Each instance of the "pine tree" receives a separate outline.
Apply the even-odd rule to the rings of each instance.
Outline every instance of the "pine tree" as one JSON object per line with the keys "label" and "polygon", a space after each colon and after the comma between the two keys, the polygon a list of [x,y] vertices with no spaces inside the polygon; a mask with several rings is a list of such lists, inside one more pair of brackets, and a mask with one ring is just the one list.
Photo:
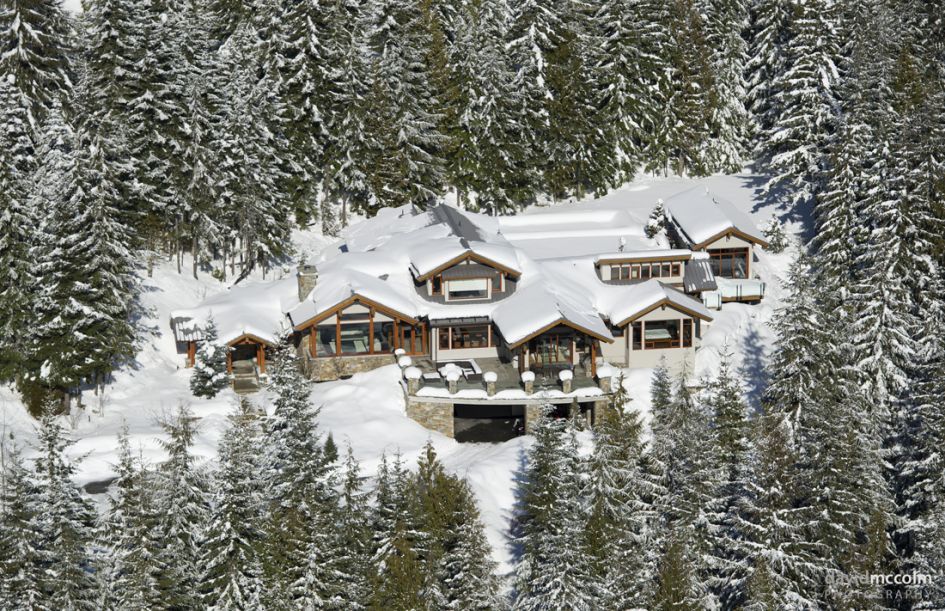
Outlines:
{"label": "pine tree", "polygon": [[65,102],[72,90],[72,69],[73,25],[60,0],[15,0],[4,4],[0,11],[0,75],[12,75],[14,83],[23,93],[28,103],[29,120],[32,126],[38,128],[55,102]]}
{"label": "pine tree", "polygon": [[291,211],[286,199],[284,170],[281,160],[286,150],[281,131],[273,130],[283,119],[285,110],[279,101],[277,85],[261,64],[258,35],[252,24],[243,21],[221,50],[225,80],[217,137],[212,145],[218,150],[217,186],[226,225],[229,232],[224,253],[239,257],[243,276],[258,265],[267,270],[273,260],[289,253],[290,245]]}
{"label": "pine tree", "polygon": [[648,601],[655,568],[652,562],[657,514],[651,500],[657,489],[645,462],[642,423],[636,410],[629,407],[627,394],[622,384],[617,384],[617,391],[606,406],[595,414],[594,451],[589,462],[590,476],[586,493],[591,507],[585,528],[586,550],[591,562],[593,578],[602,594],[601,605],[610,608],[644,608]]}
{"label": "pine tree", "polygon": [[503,608],[504,602],[499,593],[499,582],[495,574],[495,563],[491,560],[492,550],[486,537],[474,496],[465,481],[461,480],[457,483],[458,489],[456,508],[453,513],[454,529],[448,538],[449,545],[442,561],[443,585],[449,609],[468,609],[493,610]]}
{"label": "pine tree", "polygon": [[37,504],[38,489],[28,468],[24,463],[19,449],[12,440],[4,439],[0,444],[0,608],[15,608],[19,606],[31,609],[40,607],[44,600],[42,585],[43,574],[42,553],[38,538],[37,521],[40,508]]}
{"label": "pine tree", "polygon": [[449,173],[462,201],[474,193],[475,210],[493,215],[512,213],[532,196],[527,184],[519,178],[520,170],[515,164],[526,154],[519,139],[519,128],[515,123],[510,109],[514,104],[512,85],[514,75],[504,48],[505,22],[509,10],[506,0],[481,0],[466,6],[463,27],[459,30],[453,70],[459,73],[460,93],[465,105],[458,122],[460,127],[453,140],[453,152],[450,159]]}
{"label": "pine tree", "polygon": [[66,435],[56,417],[48,413],[41,419],[38,443],[40,453],[35,462],[36,504],[37,511],[32,517],[32,531],[36,532],[42,570],[39,582],[43,592],[42,607],[58,609],[96,609],[96,602],[91,551],[95,515],[92,507],[72,481],[76,466],[66,457],[65,451],[73,443]]}
{"label": "pine tree", "polygon": [[0,288],[0,347],[0,379],[8,380],[24,372],[26,347],[22,344],[24,331],[28,326],[34,283],[30,261],[29,250],[35,239],[36,215],[29,197],[30,181],[34,174],[36,163],[26,100],[9,76],[0,77],[0,178],[0,219],[5,229],[0,236]]}
{"label": "pine tree", "polygon": [[261,608],[263,585],[261,550],[263,533],[260,527],[264,512],[263,484],[260,478],[260,465],[258,449],[262,436],[259,415],[255,413],[247,400],[241,399],[229,417],[229,425],[220,442],[219,453],[219,467],[213,478],[211,509],[205,539],[201,547],[201,563],[203,567],[202,602],[211,608],[224,610],[249,610]]}
{"label": "pine tree", "polygon": [[709,167],[716,171],[734,172],[741,169],[748,131],[748,118],[745,103],[746,92],[745,71],[747,56],[745,41],[743,35],[748,25],[748,11],[747,0],[704,0],[706,43],[710,50],[712,81],[712,112],[710,118],[711,139],[705,154]]}
{"label": "pine tree", "polygon": [[751,120],[751,133],[755,140],[754,147],[757,151],[763,144],[759,139],[762,134],[766,134],[779,112],[775,97],[774,84],[782,78],[786,70],[786,48],[791,35],[791,22],[794,12],[792,4],[787,0],[754,0],[750,8],[750,25],[748,39],[748,58],[746,64],[746,98]]}
{"label": "pine tree", "polygon": [[712,414],[717,448],[716,463],[721,472],[721,478],[715,491],[709,518],[713,526],[711,536],[713,572],[717,578],[713,581],[713,589],[725,608],[735,608],[743,604],[746,591],[745,583],[749,570],[747,555],[743,542],[745,534],[741,528],[747,495],[747,486],[749,447],[747,409],[742,398],[743,390],[730,371],[731,353],[726,350],[721,354],[721,364],[719,372],[709,385],[707,403]]}
{"label": "pine tree", "polygon": [[204,328],[204,336],[199,349],[196,354],[194,366],[190,381],[190,386],[192,394],[197,397],[212,398],[229,385],[228,362],[228,355],[229,347],[219,342],[215,323],[211,316]]}
{"label": "pine tree", "polygon": [[158,518],[157,537],[162,543],[157,556],[159,568],[158,585],[165,605],[175,608],[193,608],[199,605],[199,583],[202,570],[200,551],[207,524],[209,495],[207,477],[203,467],[197,464],[191,451],[196,433],[196,418],[188,407],[181,404],[173,416],[160,423],[167,438],[160,442],[167,455],[167,460],[162,463],[156,474],[157,490],[156,506]]}
{"label": "pine tree", "polygon": [[591,570],[589,559],[583,552],[583,521],[578,518],[584,514],[580,486],[581,460],[579,456],[574,426],[569,420],[552,420],[544,412],[533,427],[534,444],[529,451],[522,496],[523,502],[519,537],[522,553],[516,572],[513,609],[591,609],[600,595],[589,578]]}
{"label": "pine tree", "polygon": [[73,159],[69,160],[57,149],[60,135],[68,130],[50,114],[50,152],[52,159],[63,167],[50,169],[52,184],[49,194],[56,196],[41,241],[37,246],[37,272],[45,279],[35,303],[32,358],[46,385],[63,390],[75,390],[84,382],[102,384],[115,367],[135,353],[135,335],[131,320],[137,287],[129,228],[120,220],[121,195],[117,187],[118,173],[105,157],[106,143],[96,137],[77,133],[72,142]]}
{"label": "pine tree", "polygon": [[366,608],[370,595],[369,585],[370,569],[370,550],[369,509],[367,505],[367,494],[363,489],[359,465],[349,444],[347,450],[342,471],[337,532],[340,539],[334,543],[340,552],[336,565],[338,580],[336,585],[338,589],[330,595],[333,601],[343,600],[351,608],[359,609]]}
{"label": "pine tree", "polygon": [[426,209],[442,193],[445,176],[444,160],[441,151],[446,142],[444,136],[437,130],[441,120],[438,100],[434,96],[424,54],[431,44],[430,32],[424,21],[424,11],[408,0],[389,2],[374,0],[368,3],[368,46],[372,60],[369,68],[371,85],[365,115],[369,146],[367,157],[371,172],[368,176],[369,189],[373,196],[368,213],[372,213],[381,207],[394,207],[410,204]]}
{"label": "pine tree", "polygon": [[397,455],[392,462],[382,455],[375,486],[375,506],[371,517],[373,574],[370,581],[371,596],[367,607],[372,610],[391,609],[415,609],[423,606],[421,595],[425,585],[417,554],[412,545],[415,536],[415,516],[411,515],[408,496],[410,484],[402,459]]}
{"label": "pine tree", "polygon": [[769,182],[769,188],[778,185],[786,185],[793,190],[790,197],[794,204],[809,201],[819,190],[825,163],[828,137],[834,126],[835,87],[838,77],[836,61],[839,53],[836,26],[836,7],[833,3],[818,0],[811,2],[794,2],[788,40],[783,51],[786,65],[783,74],[776,75],[772,87],[776,114],[772,117],[770,127],[761,138],[764,148],[760,153],[774,175]]}
{"label": "pine tree", "polygon": [[147,480],[151,476],[133,455],[128,438],[128,428],[125,424],[118,437],[118,463],[115,467],[117,476],[112,485],[114,491],[110,498],[107,513],[101,521],[99,539],[107,550],[107,561],[103,567],[104,595],[104,606],[111,608],[142,608],[159,606],[161,601],[157,578],[156,552],[159,544],[155,537],[154,529],[157,517],[154,512],[154,495]]}
{"label": "pine tree", "polygon": [[662,405],[654,403],[653,424],[652,458],[664,492],[660,495],[659,509],[662,521],[663,547],[658,570],[656,600],[659,605],[669,605],[681,595],[688,605],[713,606],[717,603],[709,589],[710,581],[708,555],[710,551],[710,514],[715,491],[722,478],[715,460],[716,434],[711,425],[711,414],[692,396],[683,376],[677,381],[674,396],[668,402],[665,396],[665,371],[654,393]]}
{"label": "pine tree", "polygon": [[267,588],[303,607],[321,606],[338,593],[338,574],[334,565],[340,552],[334,545],[334,522],[338,515],[335,467],[326,455],[317,424],[318,410],[310,401],[311,384],[301,371],[301,364],[290,345],[280,347],[271,370],[270,387],[275,395],[273,415],[266,428],[267,450],[266,469],[269,474],[269,495],[272,503],[267,522],[266,576]]}

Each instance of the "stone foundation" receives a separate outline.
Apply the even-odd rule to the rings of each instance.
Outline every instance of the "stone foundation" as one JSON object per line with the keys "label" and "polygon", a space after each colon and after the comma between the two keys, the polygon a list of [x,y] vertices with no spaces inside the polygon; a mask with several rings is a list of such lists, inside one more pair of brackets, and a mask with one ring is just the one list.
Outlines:
{"label": "stone foundation", "polygon": [[330,381],[355,374],[370,371],[386,365],[395,363],[394,355],[366,355],[362,356],[351,356],[316,358],[309,357],[304,359],[305,371],[311,379],[317,382]]}
{"label": "stone foundation", "polygon": [[451,403],[442,403],[424,402],[414,397],[409,397],[407,401],[406,412],[409,417],[426,428],[440,433],[451,438],[454,438],[454,426],[453,407]]}
{"label": "stone foundation", "polygon": [[535,422],[540,418],[542,410],[542,403],[527,403],[525,406],[525,428],[526,434],[532,433]]}

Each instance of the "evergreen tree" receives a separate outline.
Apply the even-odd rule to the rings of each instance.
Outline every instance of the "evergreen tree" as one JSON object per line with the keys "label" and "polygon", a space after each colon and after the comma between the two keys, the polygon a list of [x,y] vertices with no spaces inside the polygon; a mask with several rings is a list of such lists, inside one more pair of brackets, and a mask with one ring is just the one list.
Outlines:
{"label": "evergreen tree", "polygon": [[209,495],[207,477],[204,470],[190,453],[196,433],[196,418],[188,407],[182,404],[177,409],[174,415],[160,423],[168,439],[162,439],[161,444],[167,454],[167,460],[162,463],[156,475],[157,538],[162,543],[157,555],[158,569],[158,586],[165,605],[172,608],[194,608],[199,606],[199,584],[202,571],[200,552],[209,514]]}
{"label": "evergreen tree", "polygon": [[685,600],[687,605],[714,606],[717,602],[710,591],[709,557],[711,541],[711,525],[709,519],[715,492],[721,480],[721,475],[715,459],[716,433],[711,424],[711,414],[692,396],[683,376],[677,381],[674,396],[668,402],[665,397],[665,373],[661,373],[654,396],[663,404],[658,407],[654,402],[652,456],[664,492],[660,496],[659,508],[662,521],[663,547],[658,570],[656,601],[658,605],[683,604],[674,601]]}
{"label": "evergreen tree", "polygon": [[239,258],[243,276],[259,264],[265,271],[274,260],[288,254],[290,246],[291,211],[286,198],[283,166],[280,161],[287,152],[281,132],[273,129],[283,120],[285,109],[279,102],[277,84],[263,69],[260,56],[258,34],[251,23],[242,22],[221,51],[225,81],[217,135],[213,145],[218,152],[217,185],[228,233],[224,253]]}
{"label": "evergreen tree", "polygon": [[267,589],[305,608],[322,605],[339,593],[339,577],[335,564],[341,553],[334,540],[336,533],[334,523],[339,514],[337,494],[334,489],[336,481],[335,467],[326,456],[317,424],[318,410],[310,401],[311,384],[301,371],[301,365],[290,345],[281,346],[271,369],[270,387],[275,394],[273,415],[266,427],[267,471],[270,475],[268,495],[271,503],[266,530],[267,545],[266,568]]}
{"label": "evergreen tree", "polygon": [[583,521],[578,518],[584,514],[580,485],[581,466],[574,426],[567,419],[552,420],[545,411],[533,427],[534,443],[529,451],[522,495],[523,502],[519,538],[522,551],[520,562],[516,570],[513,609],[592,609],[601,594],[592,583],[590,561],[583,551]]}
{"label": "evergreen tree", "polygon": [[759,154],[768,164],[773,174],[768,186],[786,185],[793,189],[791,197],[794,204],[810,200],[819,189],[825,164],[828,137],[834,127],[835,109],[835,88],[838,77],[836,62],[839,54],[836,9],[835,3],[817,0],[810,2],[794,2],[788,39],[783,52],[785,63],[783,74],[776,74],[772,86],[776,114],[772,116],[770,126],[762,138],[764,148]]}
{"label": "evergreen tree", "polygon": [[36,500],[36,511],[32,516],[32,530],[36,533],[42,570],[39,581],[43,594],[42,607],[56,609],[96,609],[96,595],[91,552],[94,523],[94,510],[73,482],[75,466],[64,453],[71,443],[56,417],[47,413],[40,422],[38,444],[40,453],[35,462]]}
{"label": "evergreen tree", "polygon": [[228,362],[228,355],[229,347],[219,342],[215,323],[211,316],[204,328],[204,336],[199,349],[196,353],[194,366],[190,381],[190,388],[193,395],[198,397],[212,398],[229,385]]}
{"label": "evergreen tree", "polygon": [[201,564],[203,568],[203,602],[211,608],[224,610],[249,610],[261,608],[263,586],[261,550],[263,533],[260,527],[264,512],[258,448],[262,438],[259,415],[254,413],[248,401],[242,399],[229,417],[229,425],[221,440],[219,448],[219,467],[213,478],[211,509],[205,539],[201,547]]}
{"label": "evergreen tree", "polygon": [[414,516],[410,515],[409,500],[409,476],[399,455],[392,462],[382,455],[375,486],[375,506],[371,518],[371,529],[374,533],[372,544],[372,561],[374,572],[370,581],[371,595],[368,606],[371,610],[392,609],[417,609],[423,606],[421,595],[425,585],[416,551],[412,548],[412,542],[416,537]]}
{"label": "evergreen tree", "polygon": [[589,464],[590,476],[586,493],[590,506],[586,527],[586,552],[591,562],[593,578],[602,595],[599,605],[609,608],[644,608],[648,602],[655,568],[652,562],[657,514],[651,500],[659,485],[652,480],[643,455],[642,425],[638,413],[628,406],[629,399],[621,383],[607,405],[595,414],[594,451]]}
{"label": "evergreen tree", "polygon": [[370,513],[367,503],[367,493],[363,490],[359,465],[354,456],[352,449],[348,446],[343,467],[337,531],[340,539],[334,543],[340,552],[336,565],[338,578],[337,583],[338,590],[332,593],[332,600],[343,600],[351,608],[365,608],[370,597],[369,585],[370,569],[370,534],[368,517]]}
{"label": "evergreen tree", "polygon": [[121,196],[116,185],[119,178],[115,169],[105,158],[106,143],[94,136],[76,135],[72,142],[73,159],[63,158],[58,142],[67,129],[51,114],[48,155],[61,167],[47,170],[53,184],[48,194],[60,196],[53,200],[50,215],[37,248],[37,271],[44,279],[35,303],[32,358],[45,385],[66,391],[74,391],[84,383],[102,384],[115,367],[134,354],[135,335],[131,320],[137,287],[129,230],[120,218]]}
{"label": "evergreen tree", "polygon": [[112,485],[114,492],[110,497],[108,511],[101,522],[99,538],[107,550],[107,561],[102,571],[104,584],[103,605],[109,608],[144,608],[160,606],[161,599],[157,579],[156,551],[159,544],[155,537],[154,529],[157,517],[154,512],[154,495],[147,479],[151,476],[133,456],[128,438],[128,428],[125,424],[118,438],[118,463],[115,467],[117,476]]}
{"label": "evergreen tree", "polygon": [[29,196],[30,180],[34,175],[36,165],[26,100],[8,75],[0,78],[0,176],[0,219],[5,229],[0,236],[0,288],[0,337],[0,379],[8,380],[23,372],[26,348],[23,344],[23,331],[28,327],[34,283],[30,261],[29,251],[34,241],[36,229],[36,213],[32,208]]}
{"label": "evergreen tree", "polygon": [[726,349],[721,356],[721,366],[718,374],[709,385],[707,401],[712,414],[716,440],[717,454],[716,463],[721,472],[721,477],[715,492],[709,518],[713,526],[711,531],[714,578],[712,587],[725,608],[737,608],[743,604],[749,570],[747,555],[744,546],[744,533],[742,523],[747,497],[747,484],[749,448],[747,410],[742,398],[743,392],[730,370],[731,354]]}
{"label": "evergreen tree", "polygon": [[23,93],[27,101],[30,124],[37,128],[56,101],[65,102],[71,92],[73,32],[72,23],[60,0],[13,0],[0,7],[0,75],[12,75],[14,83]]}
{"label": "evergreen tree", "polygon": [[0,444],[0,608],[38,608],[43,604],[44,594],[42,589],[43,567],[41,562],[43,552],[39,544],[38,515],[40,508],[37,504],[38,489],[28,468],[24,464],[19,450],[11,440],[4,439]]}
{"label": "evergreen tree", "polygon": [[527,184],[519,179],[521,168],[515,167],[525,153],[519,138],[519,128],[513,120],[514,93],[512,86],[514,75],[504,48],[504,40],[508,7],[506,0],[482,0],[466,5],[464,26],[459,30],[453,70],[459,73],[460,95],[465,105],[458,122],[460,128],[454,137],[449,173],[462,201],[471,193],[475,194],[474,209],[489,214],[505,214],[514,212],[517,206],[527,201],[532,195]]}
{"label": "evergreen tree", "polygon": [[774,86],[783,76],[787,68],[787,57],[786,50],[791,34],[791,21],[794,14],[793,5],[787,0],[753,0],[750,9],[750,25],[748,37],[748,58],[746,62],[746,98],[751,120],[751,133],[755,139],[754,148],[758,151],[764,144],[758,137],[768,132],[779,113]]}
{"label": "evergreen tree", "polygon": [[442,192],[445,175],[444,159],[441,151],[447,142],[438,129],[441,120],[439,100],[435,97],[424,54],[432,42],[423,7],[406,0],[386,1],[373,0],[368,3],[368,45],[371,62],[369,67],[371,87],[365,112],[369,149],[367,155],[369,169],[368,184],[373,197],[367,212],[372,213],[381,207],[413,204],[421,208],[431,205]]}

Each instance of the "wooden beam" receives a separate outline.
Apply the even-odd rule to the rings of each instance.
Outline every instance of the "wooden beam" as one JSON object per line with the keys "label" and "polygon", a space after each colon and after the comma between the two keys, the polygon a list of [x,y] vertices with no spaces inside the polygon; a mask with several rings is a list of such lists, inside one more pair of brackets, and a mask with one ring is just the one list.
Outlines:
{"label": "wooden beam", "polygon": [[233,365],[232,352],[229,348],[227,351],[227,370],[228,374],[232,374],[233,369]]}
{"label": "wooden beam", "polygon": [[266,369],[266,365],[265,346],[260,343],[257,348],[257,362],[259,367],[260,373],[265,373]]}
{"label": "wooden beam", "polygon": [[597,377],[596,356],[596,342],[591,338],[591,371],[592,377]]}
{"label": "wooden beam", "polygon": [[194,367],[195,363],[196,349],[196,340],[188,342],[187,354],[186,367],[190,368]]}

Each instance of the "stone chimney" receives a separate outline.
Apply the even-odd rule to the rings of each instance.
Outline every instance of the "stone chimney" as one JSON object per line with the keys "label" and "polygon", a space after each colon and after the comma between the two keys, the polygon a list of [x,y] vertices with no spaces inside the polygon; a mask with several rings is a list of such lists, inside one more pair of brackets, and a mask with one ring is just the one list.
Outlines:
{"label": "stone chimney", "polygon": [[315,265],[307,264],[300,264],[297,272],[298,296],[300,302],[306,299],[306,298],[316,286],[318,278],[318,272]]}

